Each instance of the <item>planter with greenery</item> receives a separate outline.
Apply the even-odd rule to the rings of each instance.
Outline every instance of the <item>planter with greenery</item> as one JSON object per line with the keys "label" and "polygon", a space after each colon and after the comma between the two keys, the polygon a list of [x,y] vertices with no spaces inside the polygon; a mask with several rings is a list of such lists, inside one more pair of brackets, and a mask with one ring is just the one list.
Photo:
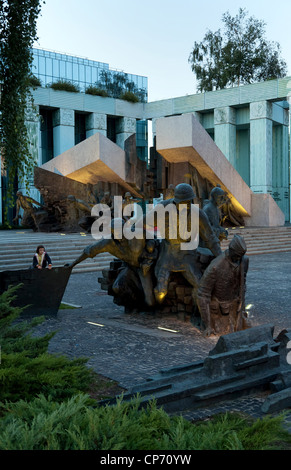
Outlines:
{"label": "planter with greenery", "polygon": [[47,86],[52,89],[57,90],[71,92],[76,93],[80,92],[80,90],[78,86],[71,82],[67,80],[59,80],[57,81],[52,83]]}
{"label": "planter with greenery", "polygon": [[123,100],[130,101],[128,102],[136,103],[140,101],[138,96],[134,93],[130,91],[125,91],[125,92],[121,94],[119,98]]}
{"label": "planter with greenery", "polygon": [[109,96],[106,90],[105,90],[93,85],[91,85],[86,88],[85,93],[88,94],[96,96],[108,97]]}

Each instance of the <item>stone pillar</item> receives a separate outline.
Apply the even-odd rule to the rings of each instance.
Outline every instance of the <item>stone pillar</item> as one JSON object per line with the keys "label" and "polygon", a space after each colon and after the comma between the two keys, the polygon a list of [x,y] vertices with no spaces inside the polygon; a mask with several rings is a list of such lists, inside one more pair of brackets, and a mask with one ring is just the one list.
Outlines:
{"label": "stone pillar", "polygon": [[287,221],[289,221],[289,110],[284,109],[284,119],[282,125],[277,125],[273,127],[273,144],[272,167],[272,183],[273,189],[272,196],[284,213]]}
{"label": "stone pillar", "polygon": [[272,129],[273,125],[272,120],[272,103],[265,101],[250,103],[250,187],[254,193],[272,193]]}
{"label": "stone pillar", "polygon": [[220,108],[216,108],[214,111],[214,139],[216,144],[222,152],[234,167],[235,169],[236,159],[236,112],[234,108],[228,107],[224,107]]}
{"label": "stone pillar", "polygon": [[124,144],[125,140],[133,134],[136,134],[136,119],[134,118],[122,117],[124,118],[120,118],[117,120],[116,131],[116,144],[123,149],[124,149]]}
{"label": "stone pillar", "polygon": [[289,109],[284,110],[284,124],[282,127],[282,177],[283,193],[284,191],[283,198],[284,196],[283,212],[285,213],[286,221],[290,221],[289,206],[290,208],[290,197],[289,186],[290,182],[288,173],[290,168],[289,147]]}
{"label": "stone pillar", "polygon": [[70,109],[59,109],[54,112],[53,117],[53,125],[54,157],[55,157],[62,153],[71,148],[75,145],[75,115],[74,110]]}
{"label": "stone pillar", "polygon": [[156,124],[157,118],[152,118],[152,146],[154,143],[154,139],[156,136]]}
{"label": "stone pillar", "polygon": [[201,113],[200,112],[196,112],[196,111],[192,113],[194,116],[198,121],[202,126],[203,124],[203,117]]}
{"label": "stone pillar", "polygon": [[[39,110],[39,106],[35,106],[33,107],[29,105],[26,110],[26,116],[25,125],[26,125],[29,144],[29,149],[30,157],[36,166],[41,165],[40,144],[40,127]],[[31,172],[24,175],[18,174],[18,189],[22,191],[34,199],[40,202],[40,195],[39,191],[35,188],[34,183],[34,174],[33,169]],[[27,194],[27,180],[29,183],[29,194]]]}
{"label": "stone pillar", "polygon": [[106,114],[96,113],[90,113],[86,118],[86,138],[90,137],[98,132],[104,135],[105,136],[107,136],[107,116]]}

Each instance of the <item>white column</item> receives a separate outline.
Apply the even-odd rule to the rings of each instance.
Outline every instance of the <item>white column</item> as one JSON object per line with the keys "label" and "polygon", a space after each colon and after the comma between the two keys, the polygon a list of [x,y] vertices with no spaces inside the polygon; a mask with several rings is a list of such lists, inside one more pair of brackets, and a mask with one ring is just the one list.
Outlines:
{"label": "white column", "polygon": [[229,161],[235,168],[236,160],[236,112],[234,108],[228,107],[223,107],[221,108],[216,108],[214,111],[214,139],[216,144]]}
{"label": "white column", "polygon": [[250,186],[254,193],[272,193],[272,130],[273,126],[272,119],[272,103],[265,101],[250,103]]}
{"label": "white column", "polygon": [[284,115],[283,124],[273,126],[273,144],[272,167],[272,181],[273,191],[272,196],[284,213],[287,221],[289,218],[289,111],[285,108],[283,112]]}
{"label": "white column", "polygon": [[98,132],[104,135],[105,136],[107,136],[107,116],[106,114],[96,113],[90,113],[86,118],[86,137],[88,138],[97,133]]}
{"label": "white column", "polygon": [[74,110],[70,109],[59,109],[54,112],[53,117],[53,125],[54,157],[62,153],[71,148],[75,145],[75,114]]}
{"label": "white column", "polygon": [[135,118],[123,117],[124,118],[120,118],[117,120],[116,133],[116,144],[123,149],[124,149],[124,143],[127,138],[134,134],[136,134],[136,120]]}

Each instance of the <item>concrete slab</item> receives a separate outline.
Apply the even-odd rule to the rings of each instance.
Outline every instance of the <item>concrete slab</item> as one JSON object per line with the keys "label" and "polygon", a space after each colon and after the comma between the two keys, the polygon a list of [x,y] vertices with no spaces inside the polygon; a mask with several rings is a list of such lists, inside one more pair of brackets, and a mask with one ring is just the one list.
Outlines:
{"label": "concrete slab", "polygon": [[251,217],[244,218],[246,226],[268,227],[275,226],[284,226],[285,222],[285,215],[274,200],[270,194],[257,194],[253,193],[251,197],[252,207]]}
{"label": "concrete slab", "polygon": [[252,205],[251,201],[252,193],[249,187],[234,168],[221,151],[193,114],[185,114],[180,116],[176,116],[158,119],[156,123],[157,147],[157,151],[168,161],[173,163],[184,162],[188,162],[199,171],[202,177],[206,178],[214,185],[220,184],[223,189],[228,193],[236,210],[243,216],[250,216]]}
{"label": "concrete slab", "polygon": [[196,168],[202,177],[207,179],[214,185],[219,184],[226,191],[238,213],[244,218],[246,226],[283,226],[285,223],[285,216],[270,194],[254,194],[253,192],[221,151],[200,123],[195,117],[193,113],[157,119],[156,123],[157,147],[157,151],[168,161],[173,163],[184,162],[189,162],[192,166]]}
{"label": "concrete slab", "polygon": [[92,136],[44,164],[41,168],[67,177],[85,184],[90,183],[95,184],[99,181],[103,181],[113,183],[117,183],[136,196],[142,197],[131,185],[126,182],[126,154],[121,148],[100,133],[97,133]]}
{"label": "concrete slab", "polygon": [[281,411],[287,408],[291,408],[291,388],[287,388],[269,396],[267,398],[264,403],[263,402],[262,409],[263,413],[268,413],[268,414]]}

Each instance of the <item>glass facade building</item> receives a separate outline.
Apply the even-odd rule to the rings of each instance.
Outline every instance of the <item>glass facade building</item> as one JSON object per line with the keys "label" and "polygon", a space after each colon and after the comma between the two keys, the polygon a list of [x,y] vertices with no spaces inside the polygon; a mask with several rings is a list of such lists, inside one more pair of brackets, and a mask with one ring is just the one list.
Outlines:
{"label": "glass facade building", "polygon": [[[114,74],[121,73],[109,68],[109,64],[61,53],[36,48],[32,48],[33,56],[32,72],[41,82],[41,86],[46,86],[59,80],[67,80],[78,86],[81,92],[85,92],[86,88],[91,85],[95,85],[101,78],[101,72],[105,70]],[[148,80],[147,77],[126,73],[128,81],[133,82],[137,89],[145,90],[145,101],[147,101]]]}
{"label": "glass facade building", "polygon": [[[102,82],[102,78],[106,71],[108,77],[118,82],[120,76],[126,75],[126,83],[130,83],[132,89],[139,97],[141,101],[147,102],[148,90],[148,81],[147,77],[121,72],[116,70],[110,69],[109,64],[63,53],[36,48],[32,49],[33,56],[32,71],[33,75],[39,79],[42,87],[50,87],[51,84],[60,81],[67,81],[75,85],[81,93],[85,93],[88,86],[98,86],[98,82]],[[57,155],[54,144],[55,139],[54,130],[53,119],[56,109],[48,104],[42,103],[39,107],[39,115],[41,116],[40,127],[40,141],[41,163],[45,163]],[[73,108],[78,105],[72,101],[70,105],[74,113],[74,142],[70,143],[75,145],[85,140],[88,135],[86,131],[86,122],[91,110]],[[136,133],[137,153],[139,158],[146,161],[148,157],[148,144],[147,121],[136,119]],[[111,140],[116,143],[117,133],[117,127],[118,116],[111,114],[108,109],[106,120],[106,136]]]}

